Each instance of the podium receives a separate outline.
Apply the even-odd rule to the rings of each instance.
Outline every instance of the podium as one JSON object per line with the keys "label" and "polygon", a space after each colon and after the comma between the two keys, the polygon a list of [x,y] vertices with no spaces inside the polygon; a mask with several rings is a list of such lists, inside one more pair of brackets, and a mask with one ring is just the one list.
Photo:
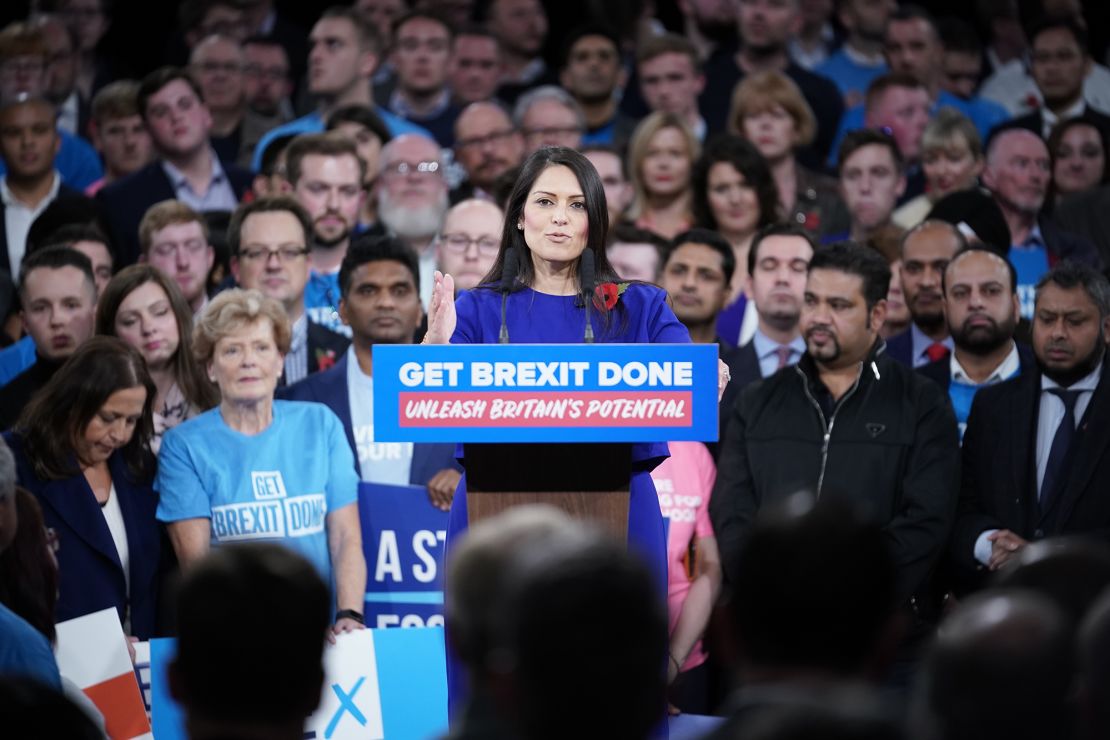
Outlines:
{"label": "podium", "polygon": [[631,469],[631,444],[610,443],[588,444],[579,443],[553,444],[528,443],[512,444],[477,443],[465,445],[468,520],[471,525],[515,506],[530,504],[547,504],[562,510],[574,518],[592,522],[622,541],[626,539]]}
{"label": "podium", "polygon": [[717,349],[715,345],[611,344],[540,345],[378,345],[374,347],[374,434],[377,441],[448,442],[464,443],[468,521],[471,525],[517,505],[544,503],[560,508],[575,518],[588,520],[626,540],[634,443],[717,439]]}

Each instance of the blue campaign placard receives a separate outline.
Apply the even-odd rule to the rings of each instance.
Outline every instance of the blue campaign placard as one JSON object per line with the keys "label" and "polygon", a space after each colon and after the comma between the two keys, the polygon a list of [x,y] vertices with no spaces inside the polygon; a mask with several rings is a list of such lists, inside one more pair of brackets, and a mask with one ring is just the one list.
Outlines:
{"label": "blue campaign placard", "polygon": [[374,347],[374,427],[376,440],[424,442],[591,442],[716,441],[718,432],[718,350],[714,344],[539,344],[535,345],[380,345]]}
{"label": "blue campaign placard", "polygon": [[365,598],[366,625],[373,628],[443,626],[443,580],[442,569],[448,513],[431,506],[425,487],[376,484],[360,482],[358,499],[364,551],[367,567],[367,582]]}

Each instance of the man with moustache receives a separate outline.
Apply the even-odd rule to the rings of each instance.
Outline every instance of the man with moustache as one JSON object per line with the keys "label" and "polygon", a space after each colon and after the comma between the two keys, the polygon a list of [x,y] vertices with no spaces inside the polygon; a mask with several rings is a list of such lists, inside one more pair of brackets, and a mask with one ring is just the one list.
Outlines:
{"label": "man with moustache", "polygon": [[881,527],[896,568],[896,592],[899,602],[911,608],[919,622],[935,617],[923,595],[932,567],[940,556],[953,518],[958,480],[958,439],[954,416],[937,385],[888,357],[878,333],[885,317],[890,272],[884,259],[873,250],[851,243],[838,243],[818,250],[810,260],[800,321],[807,349],[798,364],[744,390],[734,408],[722,448],[710,510],[727,579],[732,580],[754,520],[762,508],[806,489],[821,498],[847,502]]}
{"label": "man with moustache", "polygon": [[957,252],[966,247],[966,240],[957,227],[940,220],[927,220],[904,234],[902,240],[901,280],[904,297],[911,316],[911,325],[907,330],[887,341],[887,352],[893,358],[907,366],[917,368],[948,357],[952,351],[953,343],[945,317],[943,287],[945,269]]}
{"label": "man with moustache", "polygon": [[308,276],[308,243],[313,232],[311,217],[294,199],[285,196],[259,199],[240,207],[232,216],[228,229],[228,242],[231,272],[240,288],[257,290],[282,304],[290,321],[291,339],[289,351],[285,354],[283,371],[278,386],[292,384],[315,372],[333,365],[350,344],[346,337],[309,320],[305,311],[304,295]]}
{"label": "man with moustache", "polygon": [[951,542],[951,556],[962,591],[982,586],[987,576],[1015,558],[1030,541],[1059,536],[1084,535],[1105,541],[1110,525],[1110,500],[1104,493],[1110,469],[1110,384],[1107,380],[1106,342],[1110,340],[1110,285],[1101,274],[1084,265],[1064,261],[1045,274],[1037,284],[1032,332],[1035,367],[1014,379],[979,391],[973,402],[963,445],[963,472],[958,515]]}
{"label": "man with moustache", "polygon": [[972,402],[979,389],[1008,380],[1029,369],[1034,363],[1032,353],[1026,346],[1017,344],[1013,338],[1020,315],[1016,272],[1012,265],[994,251],[980,246],[961,249],[948,263],[943,273],[944,313],[954,347],[952,355],[921,367],[919,372],[931,378],[948,391],[962,436],[965,429]]}
{"label": "man with moustache", "polygon": [[451,194],[457,201],[472,197],[491,199],[495,183],[500,176],[521,164],[523,157],[523,138],[502,106],[493,102],[475,102],[466,107],[455,122],[455,138],[454,149],[456,160],[466,172],[467,181]]}
{"label": "man with moustache", "polygon": [[295,199],[310,215],[313,231],[309,256],[309,275],[305,290],[305,307],[309,320],[349,337],[351,331],[341,320],[338,312],[340,295],[338,280],[339,268],[349,246],[353,227],[357,224],[364,193],[362,187],[365,177],[365,163],[359,158],[355,144],[340,134],[303,134],[292,141],[286,151],[286,173]]}
{"label": "man with moustache", "polygon": [[378,200],[377,211],[381,223],[389,233],[400,238],[418,255],[422,303],[426,307],[430,301],[436,260],[434,237],[440,232],[449,203],[448,190],[440,149],[433,139],[417,134],[406,134],[392,140],[382,149],[380,182],[376,192]]}

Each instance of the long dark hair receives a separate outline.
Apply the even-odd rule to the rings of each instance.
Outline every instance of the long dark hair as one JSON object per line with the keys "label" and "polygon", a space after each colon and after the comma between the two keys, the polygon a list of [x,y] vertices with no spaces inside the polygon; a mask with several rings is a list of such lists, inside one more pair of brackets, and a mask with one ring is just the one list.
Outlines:
{"label": "long dark hair", "polygon": [[[552,166],[565,166],[572,171],[581,187],[587,212],[588,224],[586,249],[593,251],[597,283],[616,282],[619,278],[607,259],[605,251],[606,238],[609,226],[607,205],[603,185],[595,168],[585,156],[572,149],[564,147],[544,147],[532,154],[526,161],[506,204],[504,225],[499,252],[494,263],[479,288],[498,289],[502,281],[506,251],[511,248],[517,250],[519,259],[514,290],[530,286],[535,276],[530,250],[517,224],[522,220],[525,203],[535,182],[543,171]],[[579,280],[578,293],[580,306],[589,298]]]}
{"label": "long dark hair", "polygon": [[147,394],[142,413],[131,439],[120,451],[137,481],[148,482],[153,472],[153,456],[150,449],[150,441],[153,434],[153,406],[156,389],[142,357],[137,350],[118,338],[95,336],[81,345],[45,386],[34,395],[14,427],[24,441],[25,452],[37,475],[43,479],[62,479],[80,474],[75,452],[77,441],[93,418],[113,393],[138,386],[145,387]]}
{"label": "long dark hair", "polygon": [[116,338],[115,322],[120,306],[125,298],[144,284],[154,283],[162,288],[169,302],[176,321],[179,338],[178,347],[170,361],[174,378],[187,402],[201,412],[210,409],[219,404],[219,391],[208,379],[190,349],[193,326],[192,312],[175,282],[166,277],[162,272],[148,264],[142,263],[123,268],[106,286],[98,302],[96,321],[97,334]]}
{"label": "long dark hair", "polygon": [[54,615],[58,592],[58,572],[48,553],[49,544],[40,507],[34,496],[25,489],[17,486],[15,491],[18,526],[12,543],[0,556],[0,601],[54,643],[56,636]]}
{"label": "long dark hair", "polygon": [[715,163],[731,164],[744,179],[746,185],[755,190],[760,213],[757,229],[778,221],[780,204],[777,187],[767,162],[752,143],[735,135],[721,135],[711,141],[694,166],[691,181],[693,193],[692,204],[696,225],[715,230],[719,227],[709,204],[708,195],[709,171]]}

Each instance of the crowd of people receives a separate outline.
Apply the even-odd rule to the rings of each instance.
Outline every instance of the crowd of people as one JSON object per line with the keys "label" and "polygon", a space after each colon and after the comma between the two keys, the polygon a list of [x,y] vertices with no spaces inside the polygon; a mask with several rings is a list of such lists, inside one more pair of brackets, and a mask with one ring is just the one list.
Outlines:
{"label": "crowd of people", "polygon": [[[229,737],[254,724],[292,738],[311,709],[322,636],[362,629],[366,572],[358,505],[359,482],[419,486],[431,506],[449,512],[448,670],[458,737],[566,737],[581,733],[573,705],[606,737],[648,737],[670,711],[727,716],[716,737],[1102,737],[1110,726],[1103,656],[1110,632],[1110,501],[1098,498],[1110,471],[1110,381],[1104,386],[1110,330],[1110,78],[1079,1],[978,0],[960,16],[894,0],[681,0],[559,5],[539,0],[366,0],[293,14],[271,0],[180,0],[176,28],[141,66],[112,45],[124,20],[112,0],[30,0],[26,14],[0,29],[0,568],[0,675],[30,676],[76,700],[50,655],[56,622],[115,607],[128,637],[181,636],[178,684],[194,737]],[[723,374],[718,441],[632,445],[628,552],[554,511],[525,510],[469,527],[464,448],[374,439],[373,346],[381,344],[580,342],[584,324],[599,342],[717,344]],[[281,616],[305,637],[287,698],[230,717],[206,661],[232,608],[206,618],[196,606],[235,590],[247,609]],[[0,682],[0,702],[45,707],[52,699]],[[610,302],[584,275],[619,286]],[[288,596],[262,600],[262,582]]]}

